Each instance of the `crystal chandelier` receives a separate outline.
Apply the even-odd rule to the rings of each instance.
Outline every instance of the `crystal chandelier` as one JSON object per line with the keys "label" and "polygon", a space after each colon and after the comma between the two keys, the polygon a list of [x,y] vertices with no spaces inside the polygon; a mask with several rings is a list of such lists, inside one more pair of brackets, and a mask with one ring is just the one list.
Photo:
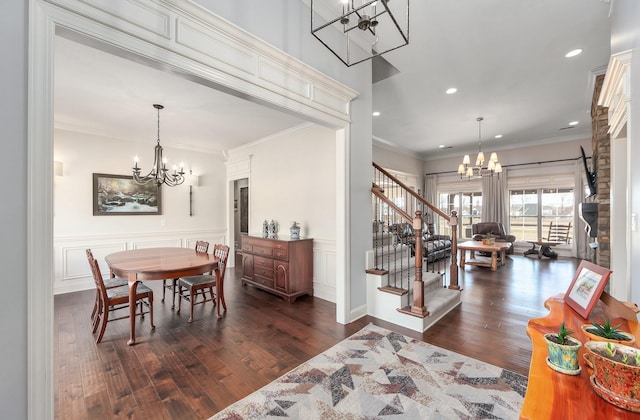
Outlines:
{"label": "crystal chandelier", "polygon": [[179,172],[176,165],[174,165],[171,173],[167,167],[167,159],[163,157],[163,149],[160,143],[160,120],[159,113],[164,107],[158,103],[152,106],[157,109],[157,143],[155,147],[154,162],[151,171],[145,176],[140,175],[141,169],[138,165],[138,156],[134,157],[133,177],[134,181],[139,184],[146,184],[150,182],[155,182],[159,187],[163,184],[172,187],[182,184],[185,180],[184,175],[185,173],[183,169],[184,165],[181,163]]}
{"label": "crystal chandelier", "polygon": [[457,173],[460,173],[461,180],[465,175],[469,180],[473,177],[493,176],[494,173],[498,175],[502,172],[502,167],[498,160],[496,152],[492,152],[486,167],[485,164],[485,157],[481,147],[481,122],[483,121],[483,117],[477,117],[479,134],[478,139],[479,151],[476,160],[475,165],[471,166],[470,156],[467,154],[464,156],[463,161],[458,167]]}
{"label": "crystal chandelier", "polygon": [[347,66],[351,66],[409,44],[409,0],[311,0],[311,33],[316,38]]}

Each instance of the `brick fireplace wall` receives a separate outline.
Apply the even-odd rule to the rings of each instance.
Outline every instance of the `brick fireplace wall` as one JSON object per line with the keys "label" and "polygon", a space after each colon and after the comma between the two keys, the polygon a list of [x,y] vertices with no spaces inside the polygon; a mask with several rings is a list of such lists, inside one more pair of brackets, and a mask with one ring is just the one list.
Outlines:
{"label": "brick fireplace wall", "polygon": [[595,255],[595,263],[606,268],[610,268],[611,260],[610,235],[610,196],[611,174],[610,138],[608,131],[609,127],[608,120],[608,108],[597,105],[598,99],[600,95],[605,75],[599,75],[596,80],[591,110],[592,124],[592,170],[596,171],[597,175],[596,182],[597,193],[594,201],[598,203],[597,234],[597,239],[598,245]]}

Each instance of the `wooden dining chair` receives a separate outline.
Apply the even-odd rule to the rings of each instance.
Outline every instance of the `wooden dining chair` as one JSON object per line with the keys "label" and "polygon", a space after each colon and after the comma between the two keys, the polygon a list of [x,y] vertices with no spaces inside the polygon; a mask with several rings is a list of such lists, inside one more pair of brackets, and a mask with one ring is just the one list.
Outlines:
{"label": "wooden dining chair", "polygon": [[[114,277],[115,278],[110,278],[103,280],[105,288],[109,289],[122,286],[127,286],[128,284],[127,280],[122,278]],[[98,308],[100,296],[100,292],[96,289],[95,301],[94,304],[90,319],[93,325]],[[90,262],[94,258],[91,249],[87,249],[86,252],[87,256]]]}
{"label": "wooden dining chair", "polygon": [[[101,273],[98,261],[92,255],[91,251],[87,249],[87,255],[97,291],[99,295],[98,303],[93,325],[93,334],[101,327],[95,343],[100,343],[103,337],[108,322],[130,317],[129,314],[109,319],[109,313],[122,309],[129,308],[129,290],[128,286],[120,286],[107,289]],[[145,314],[149,313],[150,317],[151,330],[155,329],[153,318],[153,291],[141,282],[138,282],[137,288],[136,299],[133,303],[137,307],[140,303],[140,312],[135,314],[143,319]],[[148,311],[143,310],[145,306],[149,308]]]}
{"label": "wooden dining chair", "polygon": [[[163,291],[162,302],[166,301],[165,300],[165,294],[167,289],[171,290],[172,296],[172,304],[171,309],[173,310],[175,307],[175,297],[177,290],[177,285],[178,277],[170,280],[169,284],[167,279],[163,280]],[[196,241],[195,251],[198,253],[207,253],[209,246],[209,242],[203,241]]]}
{"label": "wooden dining chair", "polygon": [[[215,299],[216,295],[213,290],[216,285],[216,275],[212,272],[210,273],[197,276],[182,277],[178,279],[177,285],[179,298],[178,313],[180,312],[182,299],[190,302],[190,316],[188,322],[193,322],[194,305],[201,304],[211,301],[215,304]],[[229,247],[225,245],[216,244],[214,248],[213,255],[219,259],[220,283],[220,290],[223,290],[224,279],[229,252]],[[224,300],[224,295],[222,292],[219,297],[224,310],[226,311],[226,304]],[[198,292],[202,292],[203,300],[196,302]],[[207,290],[209,291],[209,299],[206,295]]]}

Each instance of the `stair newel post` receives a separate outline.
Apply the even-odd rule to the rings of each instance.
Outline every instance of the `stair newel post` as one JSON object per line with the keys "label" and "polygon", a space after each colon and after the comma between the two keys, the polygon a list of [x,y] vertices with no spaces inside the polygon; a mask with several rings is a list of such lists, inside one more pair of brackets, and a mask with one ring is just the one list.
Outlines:
{"label": "stair newel post", "polygon": [[415,276],[413,284],[413,303],[411,308],[411,312],[420,316],[427,316],[428,312],[424,304],[424,284],[422,278],[422,229],[423,223],[421,211],[417,210],[415,213],[415,217],[413,220],[413,227],[415,242]]}
{"label": "stair newel post", "polygon": [[458,277],[457,254],[458,253],[457,242],[458,237],[457,230],[458,219],[457,216],[457,211],[452,211],[452,214],[450,218],[451,235],[452,245],[451,255],[450,276],[450,282],[449,289],[460,290],[460,287],[458,283]]}

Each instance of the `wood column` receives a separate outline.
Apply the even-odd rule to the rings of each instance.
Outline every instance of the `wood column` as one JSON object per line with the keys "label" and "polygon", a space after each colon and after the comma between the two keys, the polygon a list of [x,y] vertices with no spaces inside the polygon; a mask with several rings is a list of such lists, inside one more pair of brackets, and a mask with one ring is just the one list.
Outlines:
{"label": "wood column", "polygon": [[422,250],[422,229],[423,223],[422,216],[422,212],[418,210],[415,213],[415,217],[413,220],[413,227],[415,242],[415,276],[413,284],[413,302],[411,308],[412,313],[423,317],[427,316],[429,313],[424,305],[424,284],[422,278],[422,263],[423,259]]}

